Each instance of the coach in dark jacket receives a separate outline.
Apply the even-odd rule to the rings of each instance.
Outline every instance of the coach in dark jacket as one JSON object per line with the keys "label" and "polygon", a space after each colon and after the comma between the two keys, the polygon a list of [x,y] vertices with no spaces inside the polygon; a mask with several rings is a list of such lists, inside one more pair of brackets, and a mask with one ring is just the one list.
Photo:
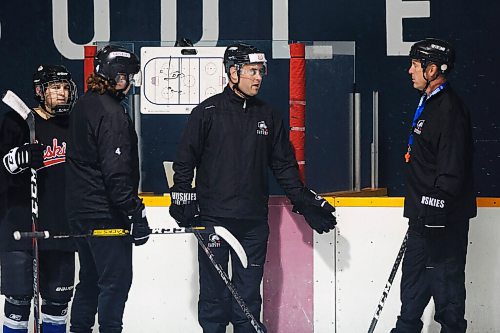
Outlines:
{"label": "coach in dark jacket", "polygon": [[[67,205],[70,224],[75,233],[87,233],[94,229],[122,228],[131,230],[131,234],[136,245],[145,244],[150,233],[143,203],[137,194],[139,177],[137,137],[128,114],[120,103],[127,93],[131,84],[131,79],[139,70],[139,61],[134,54],[123,48],[110,45],[100,50],[95,56],[95,71],[88,80],[88,91],[75,106],[70,118],[71,137],[70,141],[72,146],[67,153],[68,164],[67,177]],[[71,333],[86,333],[92,331],[96,312],[98,312],[99,331],[103,333],[116,333],[122,331],[122,319],[125,305],[132,280],[132,243],[129,237],[105,237],[95,238],[77,238],[77,244],[80,263],[80,280],[76,288],[71,315]]]}
{"label": "coach in dark jacket", "polygon": [[[174,165],[174,185],[171,190],[172,202],[170,213],[183,227],[195,222],[211,226],[220,225],[231,231],[243,246],[248,256],[248,268],[244,268],[239,261],[232,259],[232,282],[247,305],[250,312],[257,321],[260,317],[261,304],[260,287],[263,274],[269,232],[268,221],[268,170],[272,171],[279,184],[312,228],[320,233],[332,230],[336,223],[334,209],[327,201],[305,187],[300,180],[297,164],[282,120],[278,113],[256,97],[267,69],[265,55],[255,47],[244,44],[235,44],[227,48],[224,57],[225,69],[230,82],[223,92],[204,101],[193,110],[181,139]],[[228,290],[203,251],[199,249],[200,296],[198,306],[198,320],[205,333],[221,333],[226,331],[226,327],[231,321],[237,333],[255,332],[255,326],[248,321],[249,315],[244,313],[236,301],[232,301]],[[229,255],[229,246],[215,237],[208,237],[204,241],[213,252],[216,260],[226,269]],[[196,190],[190,188],[196,167]],[[196,196],[198,200],[182,200]]]}
{"label": "coach in dark jacket", "polygon": [[406,154],[407,194],[405,198],[404,216],[409,218],[409,227],[407,245],[402,268],[401,294],[402,308],[395,327],[391,332],[396,333],[420,332],[423,326],[421,316],[432,296],[435,304],[435,320],[440,323],[442,333],[466,333],[467,323],[465,319],[465,269],[469,224],[469,219],[476,215],[476,205],[473,187],[473,144],[469,111],[447,81],[446,76],[454,66],[455,53],[450,44],[438,39],[427,39],[413,44],[410,52],[411,64],[409,71],[414,87],[423,93],[414,116]]}

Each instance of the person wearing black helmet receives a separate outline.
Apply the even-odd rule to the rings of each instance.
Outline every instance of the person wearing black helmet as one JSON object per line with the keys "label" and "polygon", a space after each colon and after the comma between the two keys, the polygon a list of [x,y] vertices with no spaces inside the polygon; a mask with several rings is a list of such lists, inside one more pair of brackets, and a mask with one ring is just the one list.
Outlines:
{"label": "person wearing black helmet", "polygon": [[[64,207],[65,201],[65,158],[68,139],[68,115],[77,97],[76,86],[69,71],[62,65],[40,65],[33,75],[33,85],[34,97],[38,104],[33,110],[37,143],[30,143],[29,130],[24,120],[14,111],[6,112],[0,122],[0,155],[3,163],[0,167],[0,196],[7,196],[7,210],[0,224],[1,293],[5,295],[3,333],[27,333],[33,290],[33,256],[31,239],[15,241],[12,235],[14,231],[31,231],[31,196],[29,167],[37,170],[38,210],[38,230],[47,230],[52,234],[65,234],[70,231]],[[69,240],[54,240],[39,240],[39,286],[42,299],[41,314],[43,332],[56,333],[66,332],[66,325],[68,305],[72,297],[75,269],[75,245]]]}
{"label": "person wearing black helmet", "polygon": [[[269,232],[268,221],[268,172],[270,168],[280,185],[295,206],[295,211],[300,212],[312,228],[319,233],[328,232],[334,228],[336,223],[333,207],[324,199],[305,187],[300,179],[297,165],[287,132],[279,113],[256,97],[261,87],[262,81],[267,72],[267,61],[264,53],[255,47],[240,43],[227,47],[224,56],[224,63],[229,82],[222,93],[212,96],[193,109],[181,138],[173,166],[174,172],[174,183],[170,190],[172,201],[169,214],[182,226],[197,224],[212,226],[217,225],[225,227],[240,241],[248,256],[248,268],[244,269],[240,262],[232,255],[232,282],[242,297],[252,315],[259,320],[262,300],[260,293],[260,286],[263,274]],[[198,306],[198,320],[205,333],[224,333],[229,322],[233,324],[235,333],[256,332],[253,327],[209,261],[202,249],[198,252],[200,292]],[[205,237],[204,242],[214,252],[215,260],[227,270],[230,249],[228,245],[215,237]],[[191,186],[196,167],[196,190]],[[183,201],[175,198],[190,198]]]}
{"label": "person wearing black helmet", "polygon": [[447,76],[454,66],[455,52],[450,43],[437,39],[425,39],[414,44],[410,51],[411,65],[408,72],[411,76],[413,87],[421,92],[421,97],[413,119],[407,150],[405,156],[407,193],[405,197],[404,214],[409,220],[407,246],[402,265],[401,298],[402,306],[393,333],[420,332],[423,325],[421,317],[432,296],[435,306],[435,320],[441,324],[441,333],[466,333],[467,322],[464,318],[465,312],[465,267],[468,239],[469,219],[476,216],[476,204],[473,186],[473,143],[469,111],[448,82]]}
{"label": "person wearing black helmet", "polygon": [[74,333],[90,333],[94,324],[95,314],[98,313],[99,329],[100,333],[114,333],[122,331],[122,319],[125,305],[132,282],[132,242],[136,245],[141,245],[147,242],[150,232],[144,206],[138,195],[139,171],[137,136],[129,116],[121,103],[131,86],[134,75],[140,71],[139,60],[135,54],[119,46],[108,45],[97,52],[94,61],[95,69],[87,81],[88,91],[78,100],[70,117],[70,145],[67,154],[68,166],[66,175],[67,183],[67,208],[70,225],[74,233],[86,233],[95,229],[117,228],[130,230],[131,238],[120,237],[80,238],[76,240],[80,265],[79,282],[76,287],[72,306],[70,331]]}

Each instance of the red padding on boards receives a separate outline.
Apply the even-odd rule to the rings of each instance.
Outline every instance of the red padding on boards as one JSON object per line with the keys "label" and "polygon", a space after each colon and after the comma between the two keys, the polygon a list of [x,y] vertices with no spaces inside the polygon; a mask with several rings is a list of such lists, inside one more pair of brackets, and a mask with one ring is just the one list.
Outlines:
{"label": "red padding on boards", "polygon": [[87,80],[90,75],[90,74],[94,72],[94,57],[97,51],[97,46],[93,45],[87,45],[85,46],[84,47],[84,92],[88,91],[87,90],[87,83],[86,85]]}
{"label": "red padding on boards", "polygon": [[289,44],[290,50],[290,78],[289,82],[290,100],[290,140],[295,152],[295,157],[299,165],[299,171],[302,182],[305,182],[305,104],[306,106],[305,95],[305,44],[297,43]]}

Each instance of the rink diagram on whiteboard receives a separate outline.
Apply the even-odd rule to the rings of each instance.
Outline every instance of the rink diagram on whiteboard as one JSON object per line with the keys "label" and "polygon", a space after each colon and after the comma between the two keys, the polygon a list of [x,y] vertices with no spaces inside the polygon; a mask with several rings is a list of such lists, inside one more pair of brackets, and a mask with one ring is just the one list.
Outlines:
{"label": "rink diagram on whiteboard", "polygon": [[223,55],[225,48],[215,47],[191,48],[187,49],[171,47],[159,47],[155,48],[142,48],[141,53],[141,65],[143,73],[143,82],[141,98],[141,112],[151,114],[183,114],[190,113],[195,106],[206,99],[222,91],[227,81],[223,64]]}

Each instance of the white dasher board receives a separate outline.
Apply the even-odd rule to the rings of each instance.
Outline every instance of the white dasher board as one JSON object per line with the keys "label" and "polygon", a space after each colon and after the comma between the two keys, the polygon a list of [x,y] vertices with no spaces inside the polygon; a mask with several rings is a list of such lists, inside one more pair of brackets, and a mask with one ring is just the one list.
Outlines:
{"label": "white dasher board", "polygon": [[141,99],[141,113],[150,114],[189,114],[194,107],[207,98],[222,91],[228,80],[224,70],[223,57],[226,47],[142,47],[141,52],[141,65],[143,76]]}

